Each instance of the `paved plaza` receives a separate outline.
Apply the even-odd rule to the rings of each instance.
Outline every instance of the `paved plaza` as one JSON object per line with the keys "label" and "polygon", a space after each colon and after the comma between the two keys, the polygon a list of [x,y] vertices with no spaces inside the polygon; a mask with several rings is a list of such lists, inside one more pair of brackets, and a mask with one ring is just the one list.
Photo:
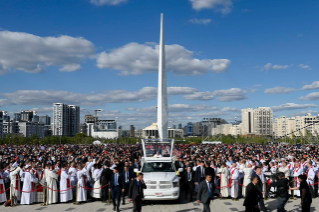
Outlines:
{"label": "paved plaza", "polygon": [[[57,211],[55,212],[70,211],[101,212],[113,211],[112,205],[99,202],[90,202],[79,205],[73,205],[72,203],[60,204],[55,204],[43,207],[39,204],[27,205],[19,205],[13,208],[7,207],[2,207],[0,212],[7,212],[12,211],[16,212],[47,211]],[[145,212],[198,212],[202,211],[202,205],[196,202],[189,202],[182,199],[179,204],[177,202],[165,201],[149,201],[144,203],[143,210]],[[223,212],[230,211],[244,211],[243,202],[243,198],[238,201],[233,201],[230,199],[224,200],[216,199],[211,202],[211,211],[219,211]],[[300,199],[295,200],[289,200],[286,206],[286,210],[296,212],[301,210],[300,203]],[[270,199],[265,202],[266,206],[269,210],[268,211],[272,212],[276,211],[277,203],[277,199]],[[125,205],[121,205],[121,211],[125,212],[132,211],[133,207],[133,203],[129,203]],[[316,207],[319,207],[319,198],[314,199],[311,207],[311,211],[317,211]]]}

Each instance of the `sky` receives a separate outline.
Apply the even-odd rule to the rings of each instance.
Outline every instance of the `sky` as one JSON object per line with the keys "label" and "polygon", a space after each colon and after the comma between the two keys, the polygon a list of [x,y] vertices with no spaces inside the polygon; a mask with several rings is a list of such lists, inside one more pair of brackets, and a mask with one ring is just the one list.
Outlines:
{"label": "sky", "polygon": [[116,119],[126,130],[131,124],[139,128],[143,128],[156,121],[158,48],[160,28],[160,13],[164,15],[167,80],[169,97],[169,125],[199,121],[203,118],[221,117],[230,122],[241,119],[241,108],[272,107],[275,117],[304,115],[309,112],[316,116],[319,112],[319,80],[317,72],[319,65],[318,55],[319,33],[318,16],[319,1],[281,0],[144,0],[12,0],[0,2],[0,110],[8,111],[10,115],[23,110],[36,110],[39,115],[52,115],[52,104],[56,102],[79,105],[81,109],[81,117],[98,109],[102,109],[98,116],[104,119]]}

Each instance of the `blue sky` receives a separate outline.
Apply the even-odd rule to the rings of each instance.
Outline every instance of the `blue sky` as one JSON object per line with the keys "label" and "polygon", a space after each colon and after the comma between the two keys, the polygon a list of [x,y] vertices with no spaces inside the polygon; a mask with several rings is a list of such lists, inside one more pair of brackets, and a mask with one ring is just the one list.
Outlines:
{"label": "blue sky", "polygon": [[130,123],[142,128],[156,121],[155,116],[157,78],[157,44],[159,40],[160,13],[164,13],[164,17],[170,112],[170,123],[185,123],[189,121],[198,121],[205,117],[221,117],[231,121],[240,116],[240,108],[272,107],[276,117],[302,115],[307,113],[318,114],[319,82],[317,71],[318,63],[318,16],[319,2],[314,0],[307,1],[287,0],[278,1],[272,0],[160,0],[64,0],[46,1],[24,0],[0,1],[0,110],[5,110],[11,113],[23,110],[35,109],[40,114],[52,114],[52,103],[59,102],[81,105],[83,115],[94,109],[104,109],[99,115],[104,118],[116,119],[127,128]]}

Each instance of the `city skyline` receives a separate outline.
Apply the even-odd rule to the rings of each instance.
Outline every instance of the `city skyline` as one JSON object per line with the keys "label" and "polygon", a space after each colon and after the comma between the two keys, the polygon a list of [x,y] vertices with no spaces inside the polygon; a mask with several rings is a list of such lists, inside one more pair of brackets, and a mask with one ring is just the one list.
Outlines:
{"label": "city skyline", "polygon": [[162,11],[165,15],[165,25],[167,68],[168,100],[170,116],[170,127],[174,124],[200,121],[203,117],[220,117],[230,122],[241,117],[241,108],[271,107],[274,112],[274,118],[282,116],[290,117],[310,113],[318,115],[319,83],[315,73],[318,63],[316,49],[318,43],[315,17],[319,2],[306,2],[290,1],[288,6],[285,2],[271,1],[264,2],[244,1],[218,1],[210,0],[167,2],[155,1],[149,2],[142,0],[138,2],[104,0],[86,1],[24,2],[13,1],[0,3],[2,10],[0,18],[8,20],[0,24],[0,82],[1,86],[0,99],[0,110],[8,111],[10,116],[15,112],[26,110],[36,110],[39,115],[47,114],[52,116],[52,103],[57,102],[81,106],[81,124],[85,114],[96,109],[103,109],[99,116],[104,119],[117,119],[119,125],[128,126],[132,124],[141,129],[156,122],[156,113],[158,46],[158,17]]}

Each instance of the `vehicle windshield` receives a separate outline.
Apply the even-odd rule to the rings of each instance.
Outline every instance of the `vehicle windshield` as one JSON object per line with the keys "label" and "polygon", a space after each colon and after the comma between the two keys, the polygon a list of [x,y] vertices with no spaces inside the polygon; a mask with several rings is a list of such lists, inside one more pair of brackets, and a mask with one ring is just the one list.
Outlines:
{"label": "vehicle windshield", "polygon": [[173,164],[170,162],[150,162],[148,163],[144,163],[143,167],[142,172],[175,172]]}
{"label": "vehicle windshield", "polygon": [[166,143],[165,144],[153,143],[147,143],[145,147],[146,152],[145,156],[148,157],[170,157],[171,145]]}

